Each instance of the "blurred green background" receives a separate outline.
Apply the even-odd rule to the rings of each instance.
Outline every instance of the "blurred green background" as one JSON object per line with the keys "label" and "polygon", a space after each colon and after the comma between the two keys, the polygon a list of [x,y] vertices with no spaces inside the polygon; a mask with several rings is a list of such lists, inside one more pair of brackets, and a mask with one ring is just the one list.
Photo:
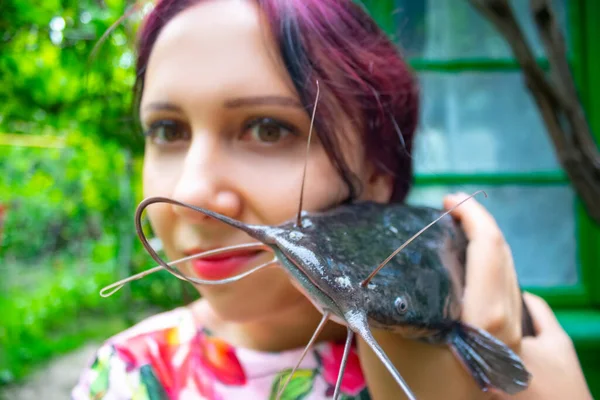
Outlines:
{"label": "blurred green background", "polygon": [[[0,208],[6,207],[0,252],[0,386],[24,382],[37,367],[90,341],[100,341],[154,312],[179,306],[197,297],[194,291],[164,271],[129,284],[110,298],[99,297],[99,290],[114,281],[154,266],[134,234],[133,213],[141,197],[140,171],[143,142],[132,105],[135,30],[148,5],[119,24],[96,49],[104,32],[128,10],[131,3],[123,0],[0,0]],[[512,247],[522,286],[547,298],[575,343],[591,387],[600,397],[600,230],[585,213],[557,160],[536,108],[522,82],[520,70],[503,38],[463,0],[364,0],[371,13],[400,45],[421,79],[423,96],[422,119],[415,146],[416,186],[409,200],[436,206],[447,191],[485,189],[490,196],[485,205],[492,211]],[[596,138],[600,131],[600,50],[598,46],[600,3],[590,0],[552,0],[568,40],[569,58]],[[542,65],[547,66],[524,0],[511,0]]]}
{"label": "blurred green background", "polygon": [[118,279],[154,266],[134,235],[133,214],[141,195],[139,172],[143,141],[132,112],[131,95],[134,74],[133,31],[139,22],[139,13],[122,23],[98,49],[96,57],[90,57],[101,36],[125,11],[125,1],[52,1],[0,1],[0,204],[6,207],[0,258],[0,385],[21,380],[38,364],[56,355],[75,349],[86,341],[104,339],[154,311],[173,307],[193,298],[193,291],[183,289],[179,281],[166,273],[157,273],[127,286],[110,298],[99,297],[99,289]]}

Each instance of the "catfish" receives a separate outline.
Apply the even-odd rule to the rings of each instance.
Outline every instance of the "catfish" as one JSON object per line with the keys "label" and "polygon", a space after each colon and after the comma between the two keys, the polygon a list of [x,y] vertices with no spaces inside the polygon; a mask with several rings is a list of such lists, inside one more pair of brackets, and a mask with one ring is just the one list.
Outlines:
{"label": "catfish", "polygon": [[[142,210],[154,203],[163,202],[192,209],[243,231],[259,242],[242,247],[270,248],[280,265],[290,274],[292,281],[312,302],[324,316],[305,350],[305,354],[328,319],[348,326],[343,365],[349,351],[354,333],[361,335],[412,400],[415,396],[373,337],[370,327],[392,331],[406,338],[449,346],[483,391],[494,390],[515,394],[527,388],[531,377],[521,360],[509,347],[485,331],[460,321],[465,280],[466,252],[468,241],[462,228],[449,214],[452,209],[445,212],[429,207],[361,202],[347,204],[322,212],[301,212],[299,219],[276,226],[250,225],[211,211],[163,197],[152,197],[141,202],[136,213],[136,228],[144,247],[162,267],[193,283],[216,285],[238,280],[261,268],[273,265],[272,261],[235,277],[220,281],[208,281],[186,276],[163,261],[145,239],[140,223]],[[523,301],[523,335],[535,335],[529,312]],[[224,252],[220,249],[193,256],[197,258]],[[339,391],[344,368],[342,364],[334,397]],[[232,246],[226,251],[234,251],[239,246]]]}

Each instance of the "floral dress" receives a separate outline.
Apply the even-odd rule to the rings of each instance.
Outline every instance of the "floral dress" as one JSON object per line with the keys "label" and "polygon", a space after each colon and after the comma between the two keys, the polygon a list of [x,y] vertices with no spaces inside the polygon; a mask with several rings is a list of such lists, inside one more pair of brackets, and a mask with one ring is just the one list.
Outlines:
{"label": "floral dress", "polygon": [[[83,372],[71,395],[71,400],[104,399],[118,400],[125,399],[139,400],[186,399],[228,400],[246,399],[275,399],[279,382],[286,380],[303,352],[302,348],[280,352],[264,352],[233,346],[214,336],[197,322],[189,308],[180,308],[154,316],[111,338],[99,348],[90,364]],[[312,348],[294,374],[281,398],[285,400],[319,400],[332,398],[345,343],[322,342]],[[363,400],[370,399],[354,346],[349,356],[342,383],[340,400]]]}

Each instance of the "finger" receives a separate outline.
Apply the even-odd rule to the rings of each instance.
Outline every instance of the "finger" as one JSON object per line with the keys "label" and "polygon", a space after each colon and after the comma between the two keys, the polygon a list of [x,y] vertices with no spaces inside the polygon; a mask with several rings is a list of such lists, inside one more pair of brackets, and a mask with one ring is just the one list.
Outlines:
{"label": "finger", "polygon": [[[467,251],[466,284],[465,302],[477,305],[481,308],[496,304],[501,304],[507,294],[507,290],[512,290],[516,282],[516,275],[512,261],[512,257],[501,232],[494,219],[489,212],[474,199],[470,199],[451,213],[458,218],[469,240]],[[448,208],[452,207],[468,197],[464,192],[453,196],[446,197],[445,204]],[[469,301],[468,296],[474,297],[473,302]]]}
{"label": "finger", "polygon": [[[487,210],[475,199],[471,198],[450,213],[454,217],[461,222],[468,239],[471,240],[482,235],[488,235],[493,232],[487,232],[492,228],[496,234],[501,234],[495,220]],[[443,201],[445,209],[449,209],[457,205],[469,196],[464,193],[457,193],[457,194],[446,196]]]}
{"label": "finger", "polygon": [[520,293],[512,263],[502,250],[486,241],[481,241],[478,246],[473,246],[468,249],[467,258],[467,276],[464,294],[464,306],[463,315],[466,323],[468,321],[484,329],[513,348],[519,345],[522,334],[521,318],[522,308]]}
{"label": "finger", "polygon": [[559,332],[564,332],[564,331],[553,311],[546,301],[545,301],[540,297],[525,291],[523,295],[524,300],[530,312],[532,318],[535,331],[536,331],[536,335],[544,335],[558,331]]}
{"label": "finger", "polygon": [[[480,287],[484,290],[488,290],[498,286],[498,282],[501,282],[504,274],[502,261],[506,257],[505,250],[506,244],[503,236],[495,220],[487,210],[474,199],[470,199],[454,210],[451,214],[459,220],[469,241],[467,257],[468,266],[473,266],[473,268],[467,268],[467,287]],[[453,207],[468,197],[464,192],[445,197],[444,205],[448,208]],[[493,287],[488,288],[487,285],[481,285],[485,282],[494,282]]]}
{"label": "finger", "polygon": [[[520,344],[521,336],[521,297],[511,252],[494,218],[483,206],[472,198],[455,209],[452,214],[460,221],[469,240],[467,251],[466,282],[464,300],[463,320],[486,330],[513,348]],[[454,196],[447,196],[444,202],[444,207],[451,208],[468,197],[465,193],[460,193]]]}

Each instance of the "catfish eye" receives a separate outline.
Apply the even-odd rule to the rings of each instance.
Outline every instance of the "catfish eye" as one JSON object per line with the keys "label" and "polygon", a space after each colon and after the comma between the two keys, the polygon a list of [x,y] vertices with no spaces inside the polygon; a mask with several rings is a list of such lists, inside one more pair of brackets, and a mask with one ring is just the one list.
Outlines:
{"label": "catfish eye", "polygon": [[401,296],[396,298],[394,304],[396,308],[397,311],[401,314],[405,314],[408,310],[408,304],[405,298]]}

